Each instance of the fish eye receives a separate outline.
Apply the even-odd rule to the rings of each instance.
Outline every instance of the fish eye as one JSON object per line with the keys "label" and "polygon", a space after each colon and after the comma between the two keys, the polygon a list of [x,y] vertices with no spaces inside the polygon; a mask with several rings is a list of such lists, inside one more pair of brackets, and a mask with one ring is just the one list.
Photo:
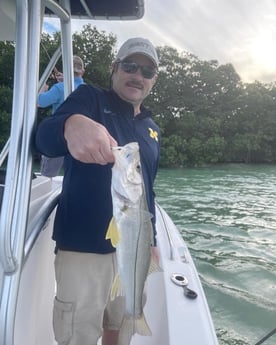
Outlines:
{"label": "fish eye", "polygon": [[139,164],[137,164],[136,167],[137,170],[140,170],[141,169],[141,165]]}

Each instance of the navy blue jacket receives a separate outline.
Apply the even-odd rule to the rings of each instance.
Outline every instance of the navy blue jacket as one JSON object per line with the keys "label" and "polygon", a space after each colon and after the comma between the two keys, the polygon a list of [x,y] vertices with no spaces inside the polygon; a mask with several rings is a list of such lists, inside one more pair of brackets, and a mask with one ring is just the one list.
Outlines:
{"label": "navy blue jacket", "polygon": [[76,113],[83,114],[104,125],[112,136],[116,139],[119,145],[124,145],[130,142],[137,141],[140,147],[141,162],[149,210],[153,215],[153,224],[155,224],[155,211],[153,186],[158,166],[160,146],[160,134],[159,129],[150,116],[150,112],[143,107],[141,113],[135,116],[132,104],[124,101],[113,91],[96,88],[88,85],[80,85],[66,100],[58,109],[54,116],[48,117],[41,122],[36,133],[36,144],[38,151],[49,157],[65,156],[64,165],[64,175],[62,192],[57,209],[54,226],[53,238],[56,242],[57,248],[74,251],[96,253],[109,253],[115,251],[110,242],[104,238],[112,215],[111,180],[111,172],[112,164],[103,165],[83,163],[73,158],[69,153],[64,136],[64,123],[69,116]]}

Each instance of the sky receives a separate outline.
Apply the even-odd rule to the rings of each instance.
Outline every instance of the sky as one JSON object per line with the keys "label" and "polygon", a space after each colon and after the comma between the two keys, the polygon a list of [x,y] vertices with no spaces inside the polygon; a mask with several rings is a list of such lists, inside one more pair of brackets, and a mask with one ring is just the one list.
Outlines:
{"label": "sky", "polygon": [[[72,32],[81,31],[83,25],[89,23],[100,31],[111,32],[117,36],[118,48],[127,38],[140,36],[150,39],[155,46],[162,46],[166,45],[177,49],[181,52],[186,51],[195,55],[202,60],[216,60],[221,64],[231,63],[244,82],[252,82],[256,80],[267,83],[276,81],[276,0],[145,0],[145,14],[142,19],[134,21],[113,21],[91,20],[87,21],[79,20],[72,20]],[[58,26],[56,21],[52,19],[47,19],[43,26],[49,31]]]}

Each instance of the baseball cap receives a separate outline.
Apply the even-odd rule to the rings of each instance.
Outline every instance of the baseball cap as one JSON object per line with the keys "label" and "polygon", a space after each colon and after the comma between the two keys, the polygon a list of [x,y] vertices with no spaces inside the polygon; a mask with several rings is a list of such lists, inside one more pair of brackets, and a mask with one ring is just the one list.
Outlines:
{"label": "baseball cap", "polygon": [[146,56],[151,59],[155,66],[158,67],[159,62],[156,50],[152,44],[149,40],[144,38],[136,37],[137,38],[132,38],[127,40],[121,47],[118,52],[115,61],[122,61],[128,57],[129,56],[135,54],[142,54]]}
{"label": "baseball cap", "polygon": [[84,70],[84,65],[83,61],[79,56],[75,55],[73,57],[73,66],[74,72],[83,72]]}

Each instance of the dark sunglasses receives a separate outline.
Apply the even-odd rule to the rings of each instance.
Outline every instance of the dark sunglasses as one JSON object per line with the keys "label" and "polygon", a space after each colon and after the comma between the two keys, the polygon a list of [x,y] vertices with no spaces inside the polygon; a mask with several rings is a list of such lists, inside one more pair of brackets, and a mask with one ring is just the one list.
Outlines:
{"label": "dark sunglasses", "polygon": [[157,69],[153,67],[149,66],[141,66],[134,62],[129,62],[121,61],[123,62],[119,62],[123,71],[130,74],[134,74],[135,73],[140,69],[142,76],[147,79],[152,79],[157,72]]}

